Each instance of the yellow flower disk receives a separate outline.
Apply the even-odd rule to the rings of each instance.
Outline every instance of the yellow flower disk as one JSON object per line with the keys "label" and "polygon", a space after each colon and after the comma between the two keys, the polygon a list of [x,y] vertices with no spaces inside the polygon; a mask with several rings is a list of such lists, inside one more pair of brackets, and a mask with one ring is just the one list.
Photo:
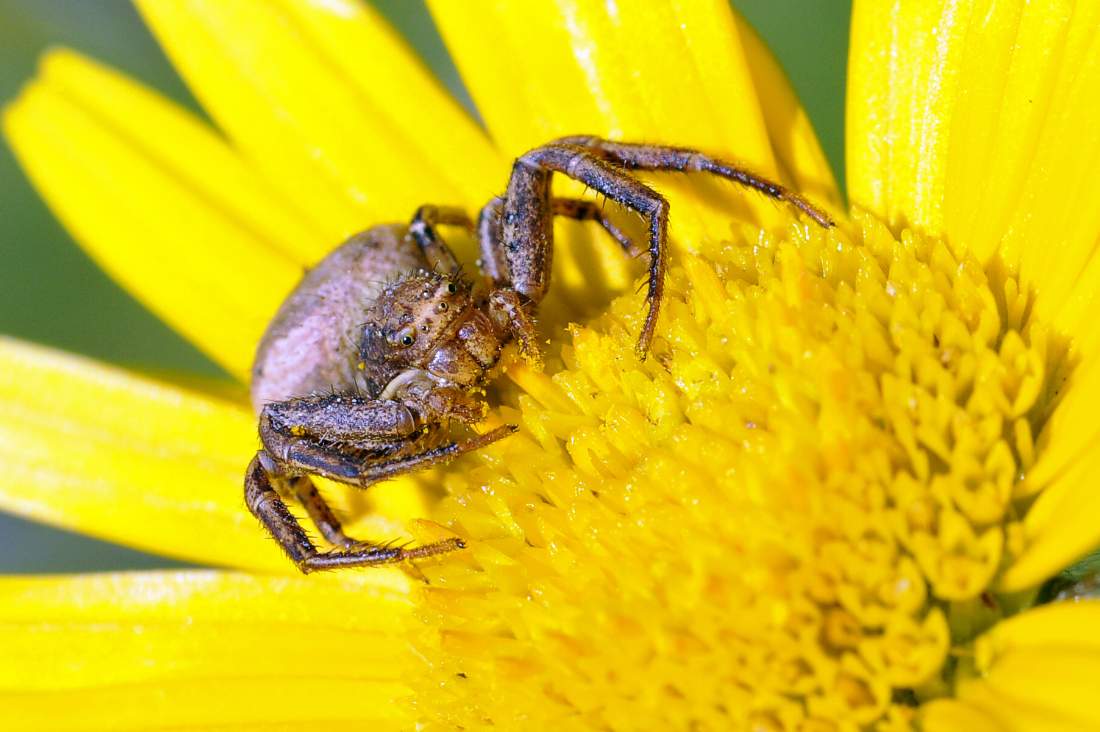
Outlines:
{"label": "yellow flower disk", "polygon": [[548,378],[520,371],[504,419],[521,422],[528,432],[496,447],[488,465],[449,477],[451,493],[436,517],[473,541],[467,559],[434,566],[424,593],[421,653],[433,666],[417,696],[420,712],[446,726],[475,727],[479,721],[549,730],[564,718],[618,730],[687,727],[786,729],[832,720],[849,726],[908,719],[915,710],[897,699],[933,692],[944,680],[949,647],[966,645],[982,627],[968,619],[974,602],[1000,602],[989,592],[1019,530],[1018,475],[1036,451],[1031,439],[1049,414],[1047,362],[1059,341],[1023,315],[1014,279],[941,242],[906,232],[896,238],[875,217],[863,215],[846,235],[790,220],[786,228],[767,232],[748,227],[673,266],[657,342],[644,364],[631,356],[643,306],[641,296],[620,297],[607,314],[559,345],[566,368]]}

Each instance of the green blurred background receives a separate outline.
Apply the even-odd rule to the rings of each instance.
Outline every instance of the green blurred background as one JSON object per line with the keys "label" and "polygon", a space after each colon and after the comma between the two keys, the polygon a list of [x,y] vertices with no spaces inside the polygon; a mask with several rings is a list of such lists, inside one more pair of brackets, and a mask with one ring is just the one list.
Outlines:
{"label": "green blurred background", "polygon": [[[0,244],[3,254],[0,270],[0,332],[88,355],[125,366],[218,375],[220,370],[146,311],[102,274],[79,250],[33,192],[5,144],[0,146]],[[39,52],[52,45],[67,45],[122,69],[188,107],[201,113],[127,0],[0,0],[0,101],[10,100],[33,71]],[[843,181],[843,112],[850,2],[846,0],[733,0],[735,5],[767,40],[786,69],[813,122],[839,180]],[[0,514],[0,572],[61,572],[181,566],[167,560]],[[470,104],[421,0],[379,0],[375,3],[453,91]]]}

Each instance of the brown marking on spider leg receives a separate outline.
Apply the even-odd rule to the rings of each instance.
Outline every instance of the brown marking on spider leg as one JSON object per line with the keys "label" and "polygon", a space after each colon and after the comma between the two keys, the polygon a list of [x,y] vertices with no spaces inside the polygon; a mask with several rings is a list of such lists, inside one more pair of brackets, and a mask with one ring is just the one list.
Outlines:
{"label": "brown marking on spider leg", "polygon": [[488,303],[491,317],[503,328],[507,329],[519,344],[521,353],[532,368],[540,369],[542,365],[541,351],[537,342],[537,331],[534,322],[525,306],[523,296],[511,289],[496,289],[490,293]]}
{"label": "brown marking on spider leg", "polygon": [[[418,447],[416,440],[423,434],[419,431],[405,436],[384,436],[377,432],[343,433],[338,438],[335,431],[322,434],[304,432],[273,423],[271,419],[261,419],[260,435],[265,449],[276,461],[280,470],[288,475],[315,474],[340,482],[364,488],[385,479],[448,461],[468,451],[479,449],[514,432],[515,426],[505,426],[478,437],[404,455],[399,454]],[[441,418],[437,413],[424,426],[438,424]],[[466,405],[456,405],[455,412],[462,412]],[[431,410],[431,405],[424,404],[425,410]]]}
{"label": "brown marking on spider leg", "polygon": [[551,171],[536,162],[525,160],[526,156],[517,160],[513,167],[501,210],[501,238],[492,243],[497,251],[496,258],[504,265],[500,284],[505,284],[535,303],[541,302],[549,288],[552,265],[553,245],[552,214],[550,206]]}
{"label": "brown marking on spider leg", "polygon": [[260,438],[266,451],[278,464],[280,472],[290,475],[313,473],[341,482],[358,485],[363,452],[385,453],[397,450],[417,436],[421,426],[406,404],[390,400],[369,400],[353,394],[329,394],[288,400],[267,405],[261,413],[259,425]]}
{"label": "brown marking on spider leg", "polygon": [[[506,284],[507,263],[502,260],[503,251],[499,243],[503,240],[503,226],[502,219],[504,199],[498,196],[490,200],[481,210],[478,221],[477,230],[480,247],[479,268],[498,285]],[[603,211],[597,203],[581,199],[567,198],[551,198],[551,212],[553,216],[559,216],[581,221],[596,221],[632,258],[643,253]]]}
{"label": "brown marking on spider leg", "polygon": [[459,442],[453,442],[415,454],[393,459],[367,463],[362,466],[358,476],[359,484],[364,487],[385,479],[453,460],[463,454],[481,449],[516,432],[518,428],[513,425],[503,425],[488,432]]}
{"label": "brown marking on spider leg", "polygon": [[332,442],[357,442],[366,448],[373,439],[380,447],[415,433],[424,424],[407,404],[401,401],[386,399],[369,399],[353,393],[334,393],[293,399],[266,405],[260,414],[261,438],[266,441],[269,436],[312,437]]}
{"label": "brown marking on spider leg", "polygon": [[266,450],[257,456],[266,469],[271,488],[275,490],[281,500],[288,503],[290,499],[297,500],[306,510],[312,522],[328,543],[337,546],[350,546],[359,542],[344,533],[339,520],[320,494],[307,475],[288,475],[279,471],[277,461]]}
{"label": "brown marking on spider leg", "polygon": [[316,554],[317,550],[294,516],[289,511],[275,489],[269,469],[275,464],[270,455],[261,450],[253,459],[246,470],[244,495],[246,504],[251,512],[263,525],[292,561],[299,565],[306,557]]}
{"label": "brown marking on spider leg", "polygon": [[614,142],[591,136],[572,136],[557,140],[555,144],[581,146],[594,151],[606,160],[624,168],[636,170],[687,172],[707,172],[760,192],[774,199],[788,203],[809,216],[820,225],[828,228],[836,225],[829,215],[802,197],[781,185],[736,164],[716,158],[694,150],[670,146]]}
{"label": "brown marking on spider leg", "polygon": [[554,215],[581,221],[595,221],[604,229],[606,233],[616,240],[625,252],[632,257],[640,255],[643,250],[639,249],[614,223],[609,217],[605,215],[601,207],[595,202],[581,199],[563,198],[553,198],[552,203],[552,210]]}
{"label": "brown marking on spider leg", "polygon": [[503,425],[482,435],[463,440],[458,443],[451,443],[403,457],[368,461],[359,466],[354,466],[356,473],[344,482],[350,482],[363,488],[374,483],[406,473],[439,465],[443,462],[449,462],[460,455],[492,445],[496,441],[514,433],[518,428],[514,425]]}
{"label": "brown marking on spider leg", "polygon": [[[246,472],[245,497],[247,507],[261,522],[287,555],[303,573],[340,567],[373,566],[423,558],[463,548],[465,544],[461,539],[452,538],[417,547],[409,548],[370,544],[348,540],[346,549],[329,552],[319,552],[273,487],[273,481],[278,479],[273,457],[261,450],[250,464]],[[346,538],[340,530],[340,536]]]}
{"label": "brown marking on spider leg", "polygon": [[454,207],[424,205],[417,210],[409,224],[408,235],[415,241],[422,251],[431,269],[439,272],[456,273],[460,266],[452,251],[435,230],[438,225],[458,226],[467,229],[470,233],[474,233],[474,224],[464,210]]}
{"label": "brown marking on spider leg", "polygon": [[298,501],[305,509],[312,522],[329,544],[344,549],[374,547],[389,548],[375,542],[359,540],[349,536],[343,530],[342,523],[309,477],[302,475],[285,479],[286,485]]}
{"label": "brown marking on spider leg", "polygon": [[643,215],[649,221],[649,252],[651,256],[647,297],[648,310],[636,348],[637,355],[643,360],[651,343],[660,309],[666,265],[668,202],[664,197],[620,168],[602,159],[599,154],[581,146],[551,144],[528,152],[515,162],[504,202],[502,249],[513,289],[538,303],[544,295],[549,281],[552,247],[551,206],[549,196],[551,175],[557,172],[579,181],[608,198]]}
{"label": "brown marking on spider leg", "polygon": [[295,437],[312,436],[327,442],[351,444],[358,448],[386,447],[397,441],[417,436],[425,426],[435,425],[451,418],[468,424],[484,418],[485,404],[480,398],[458,387],[441,386],[421,372],[413,371],[394,388],[394,397],[390,399],[370,399],[354,393],[335,393],[294,399],[267,405],[261,414],[261,437],[267,431]]}
{"label": "brown marking on spider leg", "polygon": [[307,558],[298,565],[304,572],[329,570],[352,567],[378,566],[425,558],[465,548],[465,542],[459,538],[449,538],[438,542],[411,548],[375,546],[321,553]]}
{"label": "brown marking on spider leg", "polygon": [[359,486],[360,463],[363,461],[351,450],[341,445],[323,445],[313,436],[294,436],[261,429],[261,439],[265,448],[277,462],[279,470],[289,475],[314,474],[343,483]]}

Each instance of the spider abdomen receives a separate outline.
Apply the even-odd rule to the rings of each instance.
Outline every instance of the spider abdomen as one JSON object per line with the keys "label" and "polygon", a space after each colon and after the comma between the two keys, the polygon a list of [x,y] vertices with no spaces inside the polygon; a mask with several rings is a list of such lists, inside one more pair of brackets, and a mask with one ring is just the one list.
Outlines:
{"label": "spider abdomen", "polygon": [[268,403],[335,391],[357,391],[363,388],[356,366],[357,333],[369,305],[376,300],[387,282],[424,266],[424,259],[417,245],[406,237],[407,226],[399,225],[379,225],[353,236],[309,270],[276,313],[259,344],[252,370],[251,394],[253,406],[257,413]]}

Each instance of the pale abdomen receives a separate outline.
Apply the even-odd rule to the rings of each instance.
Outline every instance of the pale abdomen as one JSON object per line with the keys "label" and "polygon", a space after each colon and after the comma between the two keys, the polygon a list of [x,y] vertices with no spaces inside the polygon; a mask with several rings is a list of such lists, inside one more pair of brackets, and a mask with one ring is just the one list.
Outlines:
{"label": "pale abdomen", "polygon": [[378,295],[384,284],[400,275],[425,266],[420,249],[405,237],[406,227],[401,225],[382,225],[353,236],[309,271],[280,307],[260,341],[252,369],[251,398],[257,414],[265,404],[294,397],[356,388],[356,359],[357,329],[363,322],[366,308]]}

